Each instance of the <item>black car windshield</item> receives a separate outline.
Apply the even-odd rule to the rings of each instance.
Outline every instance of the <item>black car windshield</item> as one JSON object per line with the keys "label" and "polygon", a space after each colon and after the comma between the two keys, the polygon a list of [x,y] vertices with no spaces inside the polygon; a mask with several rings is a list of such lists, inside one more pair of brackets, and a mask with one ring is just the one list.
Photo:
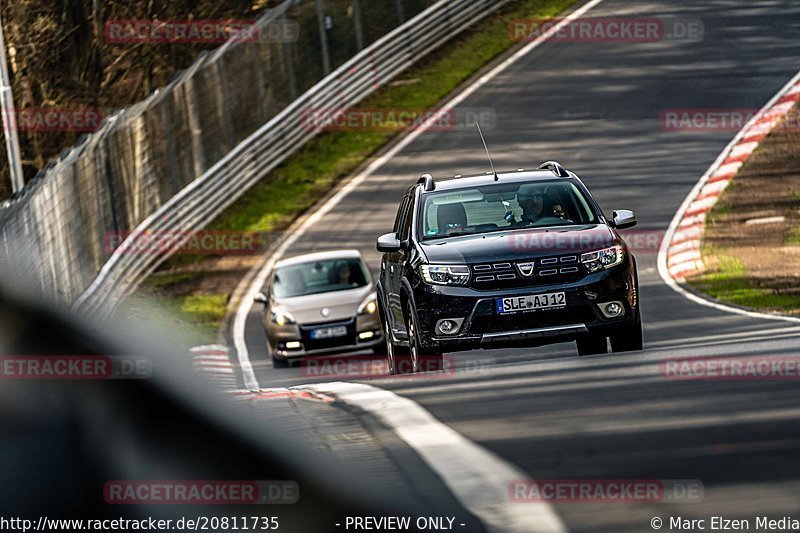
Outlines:
{"label": "black car windshield", "polygon": [[278,298],[285,298],[345,290],[363,287],[369,283],[369,275],[365,266],[359,258],[341,258],[297,264],[278,268],[275,273],[272,285],[273,295]]}
{"label": "black car windshield", "polygon": [[572,182],[566,180],[525,182],[510,184],[504,183],[430,193],[425,195],[422,219],[421,238],[425,240],[437,239],[460,235],[477,234],[510,229],[592,224],[598,222],[597,217],[581,190]]}

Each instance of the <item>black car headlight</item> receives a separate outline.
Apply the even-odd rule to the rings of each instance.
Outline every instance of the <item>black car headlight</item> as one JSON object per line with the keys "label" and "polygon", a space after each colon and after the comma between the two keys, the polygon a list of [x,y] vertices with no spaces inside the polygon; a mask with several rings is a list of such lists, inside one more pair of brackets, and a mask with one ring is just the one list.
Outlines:
{"label": "black car headlight", "polygon": [[419,267],[422,278],[426,283],[438,285],[454,285],[463,286],[468,284],[470,277],[470,270],[468,266],[464,265],[443,265],[423,264]]}
{"label": "black car headlight", "polygon": [[612,247],[596,251],[582,254],[581,261],[590,273],[609,268],[620,264],[624,259],[624,254],[622,246],[616,245]]}

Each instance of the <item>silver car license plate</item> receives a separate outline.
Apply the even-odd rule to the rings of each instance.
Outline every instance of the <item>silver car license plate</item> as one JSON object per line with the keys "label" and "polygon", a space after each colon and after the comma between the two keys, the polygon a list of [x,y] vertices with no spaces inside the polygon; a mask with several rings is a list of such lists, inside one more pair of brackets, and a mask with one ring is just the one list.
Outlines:
{"label": "silver car license plate", "polygon": [[339,326],[337,327],[332,327],[320,328],[316,329],[311,332],[311,339],[326,339],[330,338],[341,337],[347,335],[347,326]]}
{"label": "silver car license plate", "polygon": [[499,314],[506,314],[547,309],[566,308],[566,303],[565,292],[559,292],[555,293],[551,293],[503,298],[496,298],[496,305]]}

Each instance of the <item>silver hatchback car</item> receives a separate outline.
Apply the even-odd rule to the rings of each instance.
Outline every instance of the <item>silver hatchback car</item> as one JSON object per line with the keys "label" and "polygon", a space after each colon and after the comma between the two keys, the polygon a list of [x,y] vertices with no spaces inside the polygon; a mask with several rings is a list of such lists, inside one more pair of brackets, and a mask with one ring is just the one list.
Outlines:
{"label": "silver hatchback car", "polygon": [[263,324],[267,339],[267,349],[275,367],[287,367],[290,361],[304,357],[370,349],[379,354],[386,353],[373,279],[360,252],[356,250],[342,250],[302,255],[277,262],[269,278],[264,291],[256,296],[255,300],[264,304]]}

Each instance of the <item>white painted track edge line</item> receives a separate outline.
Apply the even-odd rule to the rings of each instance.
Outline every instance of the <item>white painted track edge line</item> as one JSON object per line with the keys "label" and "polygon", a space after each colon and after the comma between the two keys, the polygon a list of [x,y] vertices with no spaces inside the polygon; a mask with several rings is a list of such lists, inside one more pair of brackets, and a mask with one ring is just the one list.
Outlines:
{"label": "white painted track edge line", "polygon": [[519,481],[528,481],[529,476],[512,464],[463,436],[434,417],[431,413],[411,399],[371,385],[343,382],[335,382],[308,386],[301,389],[333,396],[339,401],[356,407],[375,417],[392,430],[428,464],[466,509],[479,518],[490,532],[561,533],[568,530],[548,502],[514,502],[511,497],[512,483]]}
{"label": "white painted track edge line", "polygon": [[707,170],[686,197],[676,213],[669,226],[662,241],[659,251],[657,263],[659,275],[667,286],[692,302],[721,311],[759,319],[774,320],[796,323],[800,323],[800,318],[766,314],[724,304],[710,299],[688,290],[671,275],[668,265],[668,254],[671,242],[678,226],[692,203],[713,174],[717,171],[733,149],[744,137],[751,127],[800,81],[800,71],[782,87],[736,135]]}
{"label": "white painted track edge line", "polygon": [[[250,287],[244,295],[235,315],[232,326],[232,336],[243,378],[245,388],[252,389],[260,388],[251,363],[245,340],[245,325],[255,294],[259,292],[275,262],[303,235],[305,231],[336,206],[345,197],[388,161],[427,130],[434,121],[430,120],[410,133],[392,148],[369,165],[361,173],[351,180],[314,213],[306,218],[275,250],[269,259],[254,278]],[[454,97],[440,109],[437,115],[445,113],[460,103],[527,54],[548,40],[564,26],[569,24],[604,0],[590,0],[562,19],[545,33],[526,45],[482,76]]]}

